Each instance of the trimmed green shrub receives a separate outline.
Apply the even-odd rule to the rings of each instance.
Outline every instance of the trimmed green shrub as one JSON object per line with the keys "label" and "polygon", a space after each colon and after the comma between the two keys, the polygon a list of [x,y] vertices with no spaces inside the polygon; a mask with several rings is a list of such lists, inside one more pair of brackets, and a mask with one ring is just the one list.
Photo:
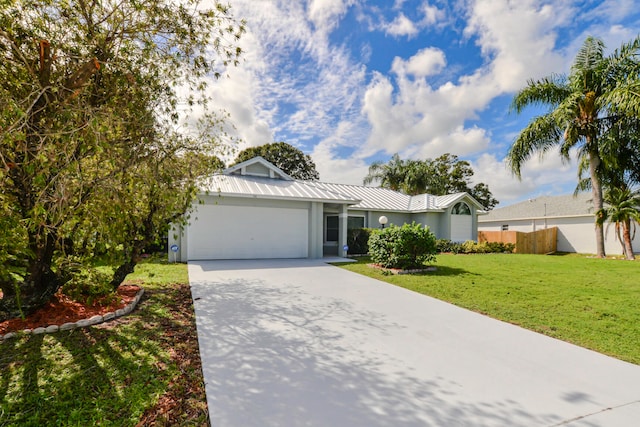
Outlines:
{"label": "trimmed green shrub", "polygon": [[368,253],[368,246],[369,238],[371,233],[371,229],[365,228],[359,228],[355,229],[348,229],[347,234],[347,243],[349,248],[348,253],[350,255],[364,255]]}
{"label": "trimmed green shrub", "polygon": [[374,262],[386,268],[399,268],[403,269],[420,268],[427,262],[431,262],[435,261],[436,248],[436,240],[435,236],[429,229],[413,222],[412,224],[405,224],[400,227],[393,225],[383,229],[376,229],[372,231],[369,240],[369,254]]}
{"label": "trimmed green shrub", "polygon": [[452,253],[456,254],[463,253],[467,254],[480,253],[513,253],[515,249],[515,245],[510,243],[494,242],[487,242],[479,243],[471,240],[463,242],[464,243],[453,242],[447,239],[439,239],[436,244],[438,254],[439,253]]}

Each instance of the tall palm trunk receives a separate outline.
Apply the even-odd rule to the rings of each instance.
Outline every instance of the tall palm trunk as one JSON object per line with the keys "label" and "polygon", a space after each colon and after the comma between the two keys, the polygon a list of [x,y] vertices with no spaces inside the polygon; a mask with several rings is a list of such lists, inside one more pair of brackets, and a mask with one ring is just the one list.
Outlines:
{"label": "tall palm trunk", "polygon": [[625,259],[630,260],[635,260],[635,255],[634,257],[633,251],[631,235],[631,220],[627,218],[622,224],[623,230],[623,244]]}
{"label": "tall palm trunk", "polygon": [[[594,207],[594,212],[601,212],[603,205],[603,198],[602,187],[598,173],[598,168],[601,162],[601,160],[598,154],[591,152],[589,155],[589,162],[590,176],[592,187],[592,195]],[[596,221],[595,225],[596,237],[596,256],[600,258],[605,258],[606,256],[604,242],[604,229],[603,224]],[[590,144],[588,140],[586,144]]]}

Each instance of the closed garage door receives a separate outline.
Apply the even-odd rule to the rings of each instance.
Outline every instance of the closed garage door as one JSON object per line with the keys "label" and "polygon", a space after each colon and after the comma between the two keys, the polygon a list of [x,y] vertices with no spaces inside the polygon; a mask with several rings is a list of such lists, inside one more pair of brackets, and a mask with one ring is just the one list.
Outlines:
{"label": "closed garage door", "polygon": [[295,258],[308,258],[308,211],[303,209],[201,205],[192,217],[188,232],[188,260],[225,259]]}

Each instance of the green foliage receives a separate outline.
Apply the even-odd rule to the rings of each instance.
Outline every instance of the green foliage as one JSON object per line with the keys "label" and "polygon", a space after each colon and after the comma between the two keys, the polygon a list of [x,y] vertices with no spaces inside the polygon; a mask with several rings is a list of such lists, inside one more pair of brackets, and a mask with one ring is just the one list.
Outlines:
{"label": "green foliage", "polygon": [[262,157],[279,168],[290,176],[296,179],[316,181],[319,180],[319,175],[316,169],[316,166],[310,156],[305,154],[300,150],[293,146],[284,142],[273,142],[275,143],[266,144],[256,147],[250,147],[240,152],[236,158],[234,164],[240,163],[258,156]]}
{"label": "green foliage", "polygon": [[233,45],[244,31],[244,23],[234,20],[228,7],[215,2],[206,5],[198,0],[141,2],[127,0],[116,2],[67,2],[7,0],[0,9],[0,187],[0,217],[4,217],[0,237],[0,288],[5,296],[0,302],[0,320],[17,312],[13,288],[17,280],[25,308],[31,310],[44,303],[65,281],[58,261],[68,254],[89,255],[106,252],[126,267],[116,271],[113,282],[119,283],[147,245],[157,242],[171,220],[179,220],[191,204],[198,180],[217,167],[215,157],[224,135],[224,117],[207,114],[207,137],[187,136],[179,130],[184,90],[188,90],[186,107],[198,104],[206,111],[207,81],[222,74],[226,66],[237,64],[241,49]]}
{"label": "green foliage", "polygon": [[[637,152],[638,116],[640,109],[640,99],[637,95],[637,89],[640,85],[640,35],[630,42],[625,44],[608,56],[604,56],[604,45],[601,40],[591,37],[586,39],[576,56],[569,75],[553,75],[537,80],[532,80],[513,98],[512,109],[519,113],[529,106],[548,106],[548,113],[533,118],[516,138],[507,156],[507,162],[515,175],[520,177],[522,166],[536,153],[542,154],[557,146],[563,160],[569,160],[571,152],[577,152],[581,166],[580,179],[584,170],[588,168],[595,213],[603,208],[601,173],[603,169],[628,168],[631,162],[618,163],[616,159],[630,159],[629,152]],[[603,226],[596,223],[597,256],[605,257]],[[579,182],[579,188],[586,188],[585,182]],[[637,170],[637,165],[630,168]]]}
{"label": "green foliage", "polygon": [[99,270],[85,264],[68,262],[64,265],[65,269],[64,274],[67,279],[65,283],[62,287],[64,294],[76,301],[91,304],[97,300],[109,303],[117,298],[113,288],[110,284],[111,278],[111,274]]}
{"label": "green foliage", "polygon": [[412,195],[422,194],[443,195],[465,192],[473,197],[489,211],[499,203],[493,196],[486,184],[480,183],[471,188],[471,180],[474,174],[469,162],[460,159],[455,155],[447,153],[435,159],[415,160],[402,160],[396,153],[388,163],[374,162],[369,168],[368,174],[363,181],[365,185],[375,182],[379,182],[381,187],[403,192]]}
{"label": "green foliage", "polygon": [[382,266],[388,268],[399,268],[403,269],[418,268],[422,267],[426,262],[431,262],[435,260],[436,248],[436,240],[435,236],[429,229],[413,222],[412,224],[405,224],[400,227],[393,225],[383,229],[376,229],[372,231],[369,240],[369,252],[373,261]]}
{"label": "green foliage", "polygon": [[347,229],[347,244],[349,248],[348,253],[350,255],[363,255],[368,253],[369,247],[369,240],[372,230],[367,228],[360,228],[356,229]]}
{"label": "green foliage", "polygon": [[437,252],[440,253],[467,254],[500,253],[512,253],[515,249],[515,245],[511,243],[493,242],[485,242],[479,243],[471,240],[460,243],[461,242],[453,242],[447,239],[439,239],[436,243]]}

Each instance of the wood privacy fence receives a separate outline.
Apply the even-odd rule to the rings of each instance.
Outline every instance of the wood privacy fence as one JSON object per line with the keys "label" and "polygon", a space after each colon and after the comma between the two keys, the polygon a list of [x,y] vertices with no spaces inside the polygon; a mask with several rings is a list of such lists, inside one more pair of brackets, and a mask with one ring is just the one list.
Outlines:
{"label": "wood privacy fence", "polygon": [[485,242],[494,242],[511,243],[515,245],[515,252],[523,254],[546,254],[556,252],[557,246],[557,227],[553,227],[532,232],[502,231],[480,231],[478,234],[478,240],[480,243]]}

